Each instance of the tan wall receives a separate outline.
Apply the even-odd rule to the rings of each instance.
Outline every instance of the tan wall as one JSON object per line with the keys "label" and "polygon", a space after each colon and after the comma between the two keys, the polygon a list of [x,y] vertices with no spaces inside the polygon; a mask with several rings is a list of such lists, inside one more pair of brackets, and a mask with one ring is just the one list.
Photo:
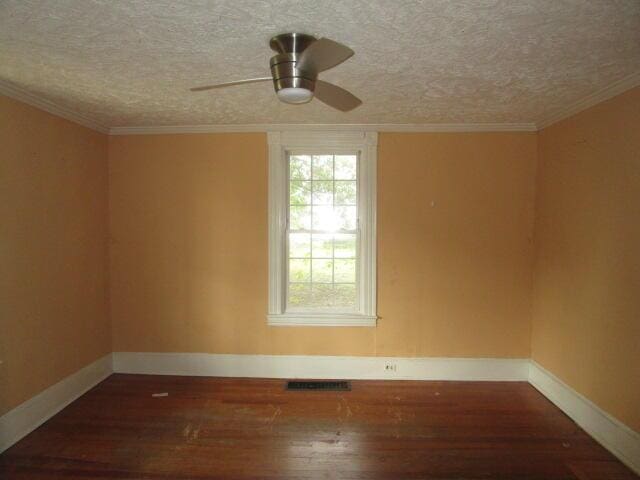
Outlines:
{"label": "tan wall", "polygon": [[539,163],[536,223],[536,257],[532,351],[533,358],[578,391],[640,433],[640,87],[544,129],[539,135]]}
{"label": "tan wall", "polygon": [[379,326],[375,328],[267,327],[265,315],[267,308],[267,150],[265,134],[222,134],[123,136],[110,137],[111,304],[115,351],[152,351],[278,354],[529,357],[531,265],[536,135],[527,133],[474,134],[380,134],[379,147]]}
{"label": "tan wall", "polygon": [[0,95],[0,227],[1,231],[0,266],[0,415],[51,385],[111,351],[107,288],[107,140],[106,136]]}
{"label": "tan wall", "polygon": [[[2,232],[0,303],[0,415],[111,350],[122,351],[154,351],[274,354],[527,357],[531,346],[533,358],[564,381],[633,428],[640,432],[640,220],[640,162],[640,87],[534,134],[522,133],[381,134],[379,142],[378,257],[378,328],[279,328],[266,326],[267,270],[267,148],[264,134],[218,134],[108,137],[9,99],[0,96],[0,205]],[[532,233],[536,155],[538,159],[535,271],[531,325]],[[108,284],[107,217],[111,231],[110,269],[111,289]]]}
{"label": "tan wall", "polygon": [[443,134],[381,134],[379,146],[378,257],[378,291],[380,323],[378,330],[378,352],[384,355],[416,356],[505,357],[529,357],[530,337],[534,187],[536,156],[536,135],[532,133],[447,133]]}

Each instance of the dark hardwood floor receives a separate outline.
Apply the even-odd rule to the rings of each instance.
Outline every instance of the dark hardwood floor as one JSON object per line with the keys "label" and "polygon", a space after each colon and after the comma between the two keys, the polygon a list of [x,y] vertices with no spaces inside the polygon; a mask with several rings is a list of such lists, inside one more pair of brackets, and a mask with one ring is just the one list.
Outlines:
{"label": "dark hardwood floor", "polygon": [[[0,456],[1,479],[206,479],[550,479],[609,480],[638,478],[527,383],[485,382],[457,382],[355,381],[351,392],[285,392],[283,380],[272,380],[126,375],[117,374],[111,376]],[[159,392],[168,392],[167,397],[151,397]]]}

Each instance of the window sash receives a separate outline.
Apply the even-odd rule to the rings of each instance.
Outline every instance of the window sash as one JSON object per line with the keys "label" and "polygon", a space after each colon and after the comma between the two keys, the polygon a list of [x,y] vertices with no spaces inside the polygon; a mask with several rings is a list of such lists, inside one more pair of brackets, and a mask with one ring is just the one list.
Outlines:
{"label": "window sash", "polygon": [[[301,129],[290,131],[267,131],[269,158],[269,272],[268,324],[272,326],[376,326],[376,209],[376,183],[377,133],[358,131],[335,131]],[[289,213],[289,180],[288,155],[304,154],[309,155],[331,155],[352,154],[358,151],[358,197],[357,201],[358,219],[355,231],[343,232],[357,235],[357,290],[358,312],[348,313],[324,311],[296,312],[286,311],[288,284],[289,227],[288,223]],[[318,233],[337,233],[318,229],[305,228],[305,234]],[[299,198],[305,199],[306,194]]]}
{"label": "window sash", "polygon": [[[285,244],[285,300],[284,309],[285,313],[293,312],[314,313],[339,313],[350,314],[357,313],[360,309],[360,297],[358,293],[360,289],[360,231],[359,227],[360,201],[360,154],[359,150],[321,151],[296,150],[298,151],[286,151],[285,155],[286,161],[286,225],[284,234]],[[334,206],[356,207],[356,228],[352,229],[323,230],[317,229],[290,229],[290,211],[291,207],[311,207],[311,226],[313,226],[313,207]],[[355,300],[353,308],[346,308],[342,306],[291,306],[290,301],[290,284],[308,284],[313,292],[313,285],[355,285]],[[332,257],[314,257],[313,252],[313,241],[311,237],[310,257],[290,257],[290,233],[298,234],[319,235],[335,235],[346,234],[355,235],[355,257],[335,257],[335,245],[332,240]],[[309,156],[313,163],[313,157],[320,155],[333,156],[333,170],[331,180],[313,178],[313,172],[310,179],[291,179],[291,156]],[[313,280],[313,260],[355,260],[355,282],[319,282]],[[311,198],[314,191],[313,182],[333,182],[333,203],[329,205],[313,205],[313,197],[310,204],[291,204],[291,181],[302,181],[311,183]],[[356,156],[356,176],[355,180],[335,178],[335,157],[341,155]],[[345,181],[356,181],[356,203],[343,205],[335,204],[335,183]],[[310,282],[296,282],[290,280],[290,260],[310,260]],[[335,264],[332,268],[332,279],[335,279]]]}

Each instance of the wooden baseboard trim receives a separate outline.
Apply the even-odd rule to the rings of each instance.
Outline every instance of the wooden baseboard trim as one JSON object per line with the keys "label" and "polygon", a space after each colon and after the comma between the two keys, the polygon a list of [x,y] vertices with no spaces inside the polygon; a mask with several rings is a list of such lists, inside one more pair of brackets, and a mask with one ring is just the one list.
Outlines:
{"label": "wooden baseboard trim", "polygon": [[24,437],[94,386],[112,374],[112,355],[108,354],[74,373],[36,395],[0,417],[0,452],[5,450]]}
{"label": "wooden baseboard trim", "polygon": [[573,420],[599,443],[640,476],[640,435],[596,405],[588,399],[573,389],[553,374],[531,359],[530,364],[529,382],[546,397]]}
{"label": "wooden baseboard trim", "polygon": [[282,378],[350,379],[413,380],[528,381],[528,359],[452,358],[361,357],[331,356],[205,354],[206,353],[170,353],[114,352],[114,372],[123,373],[239,377]]}
{"label": "wooden baseboard trim", "polygon": [[640,435],[606,412],[534,361],[527,359],[366,357],[275,355],[252,355],[181,353],[115,352],[101,358],[52,386],[0,417],[0,453],[32,431],[112,373],[272,378],[415,380],[494,381],[527,381],[564,412],[597,441],[635,472],[640,474]]}

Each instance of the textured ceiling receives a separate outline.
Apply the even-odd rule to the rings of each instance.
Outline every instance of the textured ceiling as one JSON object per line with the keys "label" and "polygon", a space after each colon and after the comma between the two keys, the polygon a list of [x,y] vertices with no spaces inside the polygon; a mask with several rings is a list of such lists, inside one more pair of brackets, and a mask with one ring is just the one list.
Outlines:
{"label": "textured ceiling", "polygon": [[[0,0],[0,79],[60,105],[85,114],[106,126],[284,123],[436,123],[531,122],[548,115],[631,74],[640,73],[640,0],[514,0],[422,1],[400,0],[221,0],[217,1],[115,0]],[[189,93],[188,87],[255,76],[268,76],[269,37],[285,31],[299,31],[332,38],[353,48],[356,56],[320,77],[350,90],[365,102],[360,108],[348,113],[337,112],[317,101],[301,106],[284,105],[276,99],[270,82],[199,93]]]}

